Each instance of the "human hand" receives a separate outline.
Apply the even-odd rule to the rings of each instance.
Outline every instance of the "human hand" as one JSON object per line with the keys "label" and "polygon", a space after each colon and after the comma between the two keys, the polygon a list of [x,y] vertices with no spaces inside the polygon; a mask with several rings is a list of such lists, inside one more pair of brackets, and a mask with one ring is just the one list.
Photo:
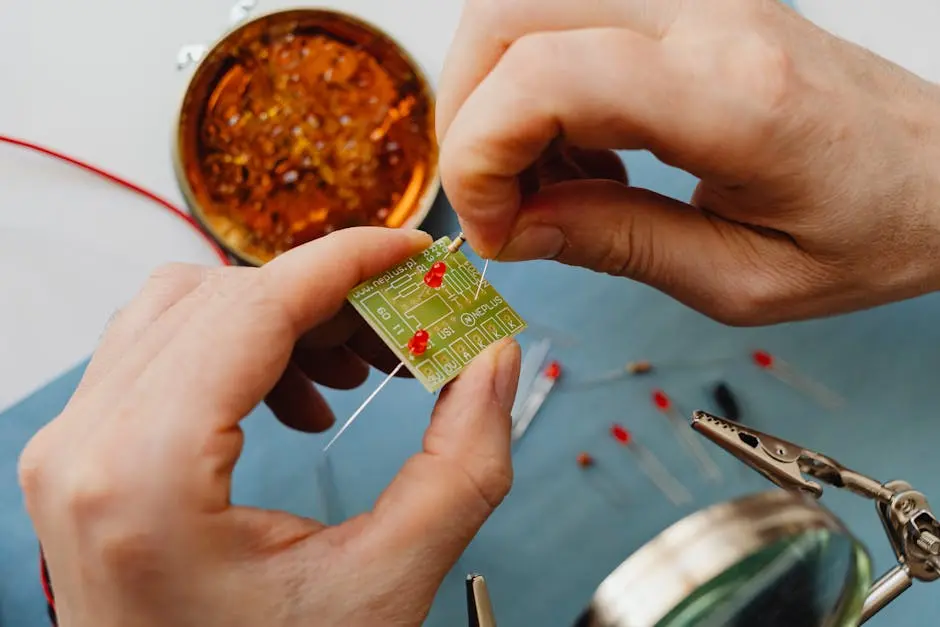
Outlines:
{"label": "human hand", "polygon": [[[866,51],[822,31],[775,0],[712,0],[705,2],[619,0],[573,3],[566,0],[468,0],[441,82],[438,109],[442,180],[472,246],[483,256],[511,260],[546,258],[640,280],[719,320],[742,326],[839,313],[940,290],[940,102],[939,89]],[[559,140],[585,150],[648,149],[664,162],[692,173],[701,181],[689,204],[609,180],[566,180],[529,195],[521,184],[547,149]]]}
{"label": "human hand", "polygon": [[[259,269],[176,267],[157,274],[110,325],[75,394],[61,414],[34,437],[21,455],[20,476],[28,508],[45,553],[63,627],[227,626],[420,625],[443,578],[510,486],[509,414],[518,377],[519,353],[517,344],[507,340],[483,352],[441,395],[424,438],[423,451],[410,459],[380,497],[372,511],[334,527],[286,513],[231,505],[231,475],[244,443],[239,421],[266,397],[282,420],[310,431],[322,430],[332,422],[328,409],[302,372],[345,388],[362,379],[364,365],[349,349],[323,339],[349,337],[354,328],[341,314],[345,296],[355,285],[429,246],[430,238],[417,232],[366,228],[344,230],[289,252]],[[297,361],[299,339],[321,350],[319,361]]]}

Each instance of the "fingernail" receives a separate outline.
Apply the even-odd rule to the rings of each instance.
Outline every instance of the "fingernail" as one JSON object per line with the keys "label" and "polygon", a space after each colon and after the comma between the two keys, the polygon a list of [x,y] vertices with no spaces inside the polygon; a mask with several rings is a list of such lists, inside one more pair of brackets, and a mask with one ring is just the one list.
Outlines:
{"label": "fingernail", "polygon": [[509,243],[500,253],[498,259],[505,261],[517,261],[554,258],[561,252],[565,242],[565,237],[562,231],[556,227],[544,225],[531,225],[513,239]]}
{"label": "fingernail", "polygon": [[518,382],[521,359],[521,350],[516,340],[508,340],[497,356],[497,363],[495,377],[495,391],[500,407],[507,412],[511,411],[515,398]]}
{"label": "fingernail", "polygon": [[415,229],[408,229],[406,232],[412,241],[412,245],[416,248],[427,248],[433,241],[431,235],[423,231]]}

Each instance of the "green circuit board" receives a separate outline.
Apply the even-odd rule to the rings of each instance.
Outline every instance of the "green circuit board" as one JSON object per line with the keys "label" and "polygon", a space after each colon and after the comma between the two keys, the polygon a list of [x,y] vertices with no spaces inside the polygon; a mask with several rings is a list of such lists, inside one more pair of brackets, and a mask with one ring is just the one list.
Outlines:
{"label": "green circuit board", "polygon": [[[503,338],[516,335],[526,328],[526,323],[486,280],[476,297],[481,274],[462,252],[447,253],[451,240],[445,237],[436,241],[431,247],[389,270],[362,283],[350,292],[348,300],[429,392],[435,392],[458,375],[469,362],[491,344]],[[435,261],[442,261],[448,266],[440,288],[432,288],[425,284],[424,276]],[[426,351],[417,357],[408,350],[408,343],[418,329],[428,331],[429,339]]]}

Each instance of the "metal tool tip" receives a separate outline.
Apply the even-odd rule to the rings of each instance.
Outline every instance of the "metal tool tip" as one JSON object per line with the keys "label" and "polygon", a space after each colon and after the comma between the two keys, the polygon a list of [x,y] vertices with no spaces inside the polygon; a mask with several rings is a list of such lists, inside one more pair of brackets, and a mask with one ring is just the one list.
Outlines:
{"label": "metal tool tip", "polygon": [[730,421],[708,413],[702,410],[694,410],[691,416],[690,426],[696,431],[703,431],[707,424],[711,424],[714,425],[715,423],[722,424]]}
{"label": "metal tool tip", "polygon": [[496,627],[496,622],[486,583],[484,577],[478,574],[469,574],[466,580],[469,623],[470,627]]}

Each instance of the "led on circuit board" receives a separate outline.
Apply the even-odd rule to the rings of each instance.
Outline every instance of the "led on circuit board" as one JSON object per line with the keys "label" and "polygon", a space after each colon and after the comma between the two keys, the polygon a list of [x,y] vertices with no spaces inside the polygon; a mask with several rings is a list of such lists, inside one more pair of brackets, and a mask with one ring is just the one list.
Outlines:
{"label": "led on circuit board", "polygon": [[481,282],[481,274],[461,250],[452,251],[452,241],[446,237],[436,241],[432,246],[389,270],[360,284],[349,293],[348,299],[361,316],[428,391],[434,392],[457,376],[469,362],[490,345],[507,337],[515,336],[526,328],[525,321],[490,284]]}

